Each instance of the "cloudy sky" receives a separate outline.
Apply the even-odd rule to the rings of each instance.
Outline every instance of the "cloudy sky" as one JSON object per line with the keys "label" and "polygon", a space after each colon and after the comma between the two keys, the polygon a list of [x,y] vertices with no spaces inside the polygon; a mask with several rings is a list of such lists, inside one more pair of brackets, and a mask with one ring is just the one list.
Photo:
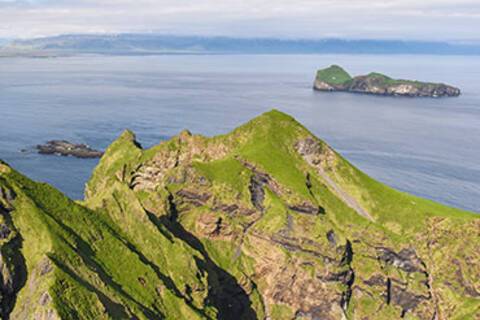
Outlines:
{"label": "cloudy sky", "polygon": [[102,33],[147,32],[186,35],[216,35],[248,37],[319,38],[332,37],[369,39],[373,38],[433,40],[453,40],[476,41],[480,40],[480,0],[287,0],[266,1],[262,0],[51,0],[0,0],[0,38],[19,37],[23,38],[54,35],[68,33]]}

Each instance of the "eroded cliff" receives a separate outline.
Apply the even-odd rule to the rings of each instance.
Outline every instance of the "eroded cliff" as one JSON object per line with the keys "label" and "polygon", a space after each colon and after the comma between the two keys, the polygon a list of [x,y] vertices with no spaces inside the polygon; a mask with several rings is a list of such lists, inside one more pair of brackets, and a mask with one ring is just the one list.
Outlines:
{"label": "eroded cliff", "polygon": [[85,202],[73,202],[48,185],[33,182],[4,164],[0,166],[2,259],[1,309],[3,318],[68,319],[438,319],[480,319],[480,255],[477,246],[480,235],[480,218],[476,215],[396,191],[366,176],[289,116],[272,110],[225,135],[209,138],[185,132],[150,149],[142,149],[131,132],[126,131],[106,151],[87,186]]}

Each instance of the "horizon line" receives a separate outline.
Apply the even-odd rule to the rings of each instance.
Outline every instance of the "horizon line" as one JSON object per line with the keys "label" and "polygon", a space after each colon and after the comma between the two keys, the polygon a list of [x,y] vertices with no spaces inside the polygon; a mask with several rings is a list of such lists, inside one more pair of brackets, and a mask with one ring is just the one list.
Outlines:
{"label": "horizon line", "polygon": [[13,41],[17,40],[22,41],[46,39],[59,37],[74,36],[111,37],[127,35],[138,36],[158,36],[184,38],[200,38],[221,39],[244,40],[267,40],[290,41],[303,41],[307,42],[324,41],[359,41],[396,42],[432,44],[443,44],[466,45],[480,45],[480,39],[462,40],[434,40],[399,38],[360,38],[338,37],[321,37],[317,38],[307,37],[286,37],[264,36],[239,36],[217,35],[180,34],[171,33],[153,32],[94,32],[88,33],[63,33],[48,35],[42,35],[30,37],[4,37],[0,39]]}

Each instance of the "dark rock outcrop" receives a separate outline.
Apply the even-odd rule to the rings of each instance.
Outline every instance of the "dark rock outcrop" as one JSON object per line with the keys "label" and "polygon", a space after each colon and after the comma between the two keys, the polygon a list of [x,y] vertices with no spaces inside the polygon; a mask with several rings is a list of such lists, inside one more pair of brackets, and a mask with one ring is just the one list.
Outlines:
{"label": "dark rock outcrop", "polygon": [[[11,213],[14,209],[13,205],[16,195],[14,191],[8,188],[0,187],[0,218],[3,222],[0,226],[0,319],[10,319],[10,315],[15,305],[18,293],[24,285],[26,281],[26,266],[24,258],[21,251],[23,239],[16,229],[11,218]],[[1,203],[6,203],[6,207]]]}
{"label": "dark rock outcrop", "polygon": [[264,176],[257,174],[251,176],[250,182],[249,189],[251,196],[251,201],[253,205],[257,210],[262,211],[264,210],[263,201],[264,201],[265,193],[263,187],[267,182],[266,178]]}
{"label": "dark rock outcrop", "polygon": [[81,158],[99,158],[104,154],[101,151],[95,150],[84,144],[76,144],[63,140],[53,140],[41,145],[37,145],[36,148],[39,154],[51,155],[70,156]]}
{"label": "dark rock outcrop", "polygon": [[378,259],[383,262],[387,264],[391,265],[404,271],[408,273],[417,272],[422,272],[424,268],[421,260],[417,256],[414,250],[410,249],[404,249],[397,253],[390,249],[386,248],[377,248]]}

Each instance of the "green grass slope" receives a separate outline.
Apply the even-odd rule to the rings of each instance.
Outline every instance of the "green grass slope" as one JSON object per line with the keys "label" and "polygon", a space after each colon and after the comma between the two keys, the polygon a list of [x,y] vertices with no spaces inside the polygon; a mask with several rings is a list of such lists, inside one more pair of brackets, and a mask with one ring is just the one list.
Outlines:
{"label": "green grass slope", "polygon": [[480,314],[480,257],[477,247],[480,231],[480,216],[394,190],[365,175],[288,115],[273,109],[225,135],[209,138],[184,132],[150,149],[141,149],[132,132],[126,131],[108,148],[87,185],[85,201],[73,202],[48,185],[32,182],[4,164],[0,166],[1,216],[8,231],[2,241],[2,311],[16,319],[51,314],[63,319],[156,319],[343,319],[478,319]]}
{"label": "green grass slope", "polygon": [[320,81],[326,82],[327,84],[334,85],[344,85],[351,81],[353,79],[352,78],[344,69],[337,65],[333,65],[329,67],[324,69],[318,70],[317,73],[316,79]]}
{"label": "green grass slope", "polygon": [[387,87],[390,86],[407,85],[411,85],[415,87],[420,88],[427,85],[432,86],[438,85],[439,84],[428,82],[424,82],[412,80],[396,79],[394,79],[383,74],[382,73],[372,72],[365,76],[368,80],[379,85]]}
{"label": "green grass slope", "polygon": [[[53,318],[70,319],[129,319],[133,317],[139,319],[176,319],[215,318],[216,310],[205,305],[206,295],[189,293],[185,286],[185,282],[204,288],[207,284],[199,269],[195,269],[195,254],[162,234],[157,234],[150,247],[162,246],[162,250],[175,252],[170,256],[146,246],[142,248],[136,243],[107,216],[90,210],[70,200],[53,188],[45,184],[36,183],[19,174],[7,166],[2,164],[0,183],[1,190],[11,190],[15,195],[15,199],[10,201],[11,211],[5,213],[9,218],[9,228],[19,235],[20,243],[15,252],[2,252],[3,264],[15,263],[11,258],[21,254],[23,263],[9,267],[26,275],[26,279],[18,282],[15,276],[4,277],[4,283],[13,282],[14,287],[24,285],[20,289],[10,319]],[[174,259],[171,266],[165,262],[168,258]],[[145,233],[150,227],[145,223]]]}
{"label": "green grass slope", "polygon": [[[378,319],[404,314],[421,319],[433,316],[433,312],[447,316],[479,311],[479,300],[475,296],[465,304],[460,297],[465,297],[460,278],[442,272],[443,268],[452,268],[451,263],[469,258],[478,261],[473,238],[479,223],[478,216],[397,191],[374,180],[355,168],[291,117],[277,111],[270,111],[225,135],[209,138],[184,133],[146,151],[136,147],[132,135],[128,141],[121,138],[108,150],[88,185],[87,204],[95,209],[112,192],[106,187],[123,182],[125,191],[138,200],[146,210],[160,217],[166,216],[201,242],[203,255],[208,257],[218,266],[233,276],[244,290],[257,317],[267,316],[278,319],[300,314],[310,317],[335,318],[341,315],[352,319],[378,310]],[[347,243],[353,244],[354,258],[346,266],[331,261],[342,260],[342,251]],[[475,264],[459,263],[456,273],[469,274],[471,280],[479,273]],[[433,250],[445,251],[465,247],[463,258],[454,254],[432,255]],[[350,270],[356,274],[354,285],[339,276]],[[463,230],[470,235],[453,237],[447,246],[448,234]],[[302,297],[301,290],[313,290],[311,282],[317,287],[310,298]],[[322,299],[332,297],[330,302],[320,306],[309,300]],[[281,283],[292,275],[302,280],[294,284]],[[386,304],[382,296],[395,296],[395,303]],[[336,245],[329,244],[328,235],[335,234]],[[403,285],[391,286],[387,294],[387,284],[394,281]],[[478,281],[468,280],[471,285],[478,290]],[[437,248],[430,243],[441,243],[446,246]],[[402,269],[402,263],[416,266]],[[298,291],[289,293],[289,288]]]}

